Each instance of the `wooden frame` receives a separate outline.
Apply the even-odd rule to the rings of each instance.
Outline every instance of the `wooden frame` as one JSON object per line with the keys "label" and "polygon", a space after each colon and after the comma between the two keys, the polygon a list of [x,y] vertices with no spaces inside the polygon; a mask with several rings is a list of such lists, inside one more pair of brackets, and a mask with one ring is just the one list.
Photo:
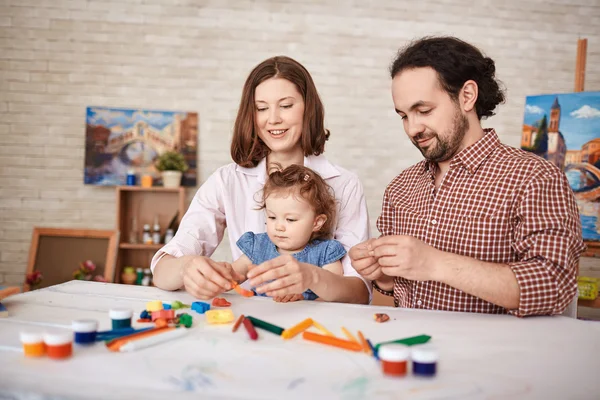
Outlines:
{"label": "wooden frame", "polygon": [[[35,267],[40,267],[42,262],[49,262],[45,259],[38,262],[38,257],[42,251],[45,252],[52,248],[52,242],[57,243],[56,239],[61,238],[65,239],[65,243],[71,245],[70,249],[82,251],[87,249],[80,247],[87,242],[94,247],[96,254],[99,247],[105,248],[103,243],[97,239],[106,241],[106,249],[104,263],[101,267],[103,270],[103,276],[109,282],[113,282],[114,276],[116,257],[116,252],[118,244],[118,232],[110,230],[78,229],[52,228],[34,227],[30,249],[27,268],[27,275],[35,270],[40,270],[44,275],[44,271]],[[63,276],[70,276],[77,268],[78,264],[67,264],[65,265],[53,265],[45,268],[52,273],[61,272]],[[50,255],[55,257],[48,257],[50,263],[61,255],[54,254],[43,254],[42,256],[46,257]],[[23,287],[25,291],[31,290],[25,279]],[[66,256],[73,256],[71,251],[60,253]],[[86,259],[81,259],[76,262],[82,262]],[[40,249],[43,243],[45,249]],[[45,286],[43,280],[41,285]],[[58,282],[51,282],[52,285]]]}

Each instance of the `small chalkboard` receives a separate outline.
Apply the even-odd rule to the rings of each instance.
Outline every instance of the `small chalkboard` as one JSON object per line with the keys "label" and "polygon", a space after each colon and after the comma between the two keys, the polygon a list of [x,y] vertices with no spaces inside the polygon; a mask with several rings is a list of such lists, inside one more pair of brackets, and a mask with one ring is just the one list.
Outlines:
{"label": "small chalkboard", "polygon": [[[102,275],[109,282],[113,282],[118,242],[118,231],[104,230],[78,229],[46,228],[34,227],[30,249],[27,271],[27,274],[38,270],[43,276],[42,282],[34,288],[47,287],[74,279],[73,274],[82,262],[90,260],[96,264],[94,275]],[[24,292],[30,289],[25,280],[24,287]]]}

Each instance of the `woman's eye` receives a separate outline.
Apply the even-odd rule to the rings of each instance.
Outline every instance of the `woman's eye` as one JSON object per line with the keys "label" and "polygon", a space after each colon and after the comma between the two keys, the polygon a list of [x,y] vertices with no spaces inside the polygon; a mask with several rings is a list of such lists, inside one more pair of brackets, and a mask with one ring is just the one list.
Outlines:
{"label": "woman's eye", "polygon": [[289,104],[291,105],[283,105],[281,106],[282,108],[287,109],[291,108],[293,105]]}
{"label": "woman's eye", "polygon": [[257,110],[256,108],[257,112],[262,112],[267,110],[267,108],[257,108]]}

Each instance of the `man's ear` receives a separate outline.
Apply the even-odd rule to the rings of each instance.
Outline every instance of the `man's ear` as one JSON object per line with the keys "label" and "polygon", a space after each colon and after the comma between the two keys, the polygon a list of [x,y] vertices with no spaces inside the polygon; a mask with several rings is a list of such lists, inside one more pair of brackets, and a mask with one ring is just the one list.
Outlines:
{"label": "man's ear", "polygon": [[319,214],[315,219],[313,226],[313,232],[316,232],[320,230],[327,220],[327,216],[324,214]]}
{"label": "man's ear", "polygon": [[478,86],[476,82],[472,80],[467,80],[464,84],[459,96],[459,100],[461,108],[466,112],[470,112],[470,111],[474,110],[475,106],[478,96]]}

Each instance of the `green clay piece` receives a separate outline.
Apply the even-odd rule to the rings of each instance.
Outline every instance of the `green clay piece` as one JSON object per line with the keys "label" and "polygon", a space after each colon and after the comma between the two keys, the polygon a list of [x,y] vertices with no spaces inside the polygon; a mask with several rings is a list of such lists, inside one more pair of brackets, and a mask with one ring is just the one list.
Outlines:
{"label": "green clay piece", "polygon": [[178,301],[173,301],[171,304],[172,309],[176,310],[186,308],[190,308],[190,305],[184,304],[182,302]]}
{"label": "green clay piece", "polygon": [[250,316],[246,316],[246,318],[250,320],[250,321],[254,327],[262,329],[277,335],[281,335],[284,330],[283,328],[271,324],[256,318]]}
{"label": "green clay piece", "polygon": [[192,316],[188,314],[184,313],[178,315],[179,320],[179,324],[183,325],[187,328],[189,328],[192,326],[193,320]]}
{"label": "green clay piece", "polygon": [[402,344],[408,346],[416,345],[421,344],[427,343],[431,338],[431,336],[425,335],[421,335],[417,336],[391,341],[379,343],[375,346],[375,350],[379,350],[379,347],[384,345],[391,344]]}

